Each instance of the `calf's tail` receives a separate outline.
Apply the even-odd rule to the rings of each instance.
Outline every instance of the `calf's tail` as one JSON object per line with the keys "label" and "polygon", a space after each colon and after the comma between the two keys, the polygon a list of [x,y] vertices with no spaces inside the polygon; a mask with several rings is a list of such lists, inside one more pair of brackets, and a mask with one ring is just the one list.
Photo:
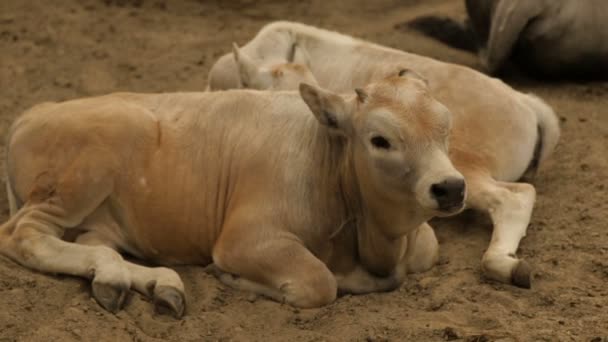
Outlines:
{"label": "calf's tail", "polygon": [[6,194],[8,199],[10,216],[8,221],[0,225],[0,244],[10,236],[15,228],[18,219],[22,216],[23,210],[19,210],[23,205],[14,192],[12,185],[11,172],[9,161],[9,151],[12,132],[9,132],[6,142],[5,157],[6,174],[5,178],[6,190]]}
{"label": "calf's tail", "polygon": [[540,98],[532,94],[525,94],[524,97],[526,102],[533,110],[537,117],[541,144],[538,159],[539,164],[542,164],[551,154],[554,150],[560,138],[560,132],[559,119],[551,107]]}

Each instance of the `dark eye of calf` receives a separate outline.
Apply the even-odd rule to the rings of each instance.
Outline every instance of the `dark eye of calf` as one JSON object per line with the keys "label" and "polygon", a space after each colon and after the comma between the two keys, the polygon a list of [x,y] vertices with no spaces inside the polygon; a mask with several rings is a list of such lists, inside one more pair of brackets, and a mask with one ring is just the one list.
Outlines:
{"label": "dark eye of calf", "polygon": [[374,147],[380,149],[389,149],[391,146],[390,142],[385,138],[381,136],[375,136],[371,138],[371,142]]}

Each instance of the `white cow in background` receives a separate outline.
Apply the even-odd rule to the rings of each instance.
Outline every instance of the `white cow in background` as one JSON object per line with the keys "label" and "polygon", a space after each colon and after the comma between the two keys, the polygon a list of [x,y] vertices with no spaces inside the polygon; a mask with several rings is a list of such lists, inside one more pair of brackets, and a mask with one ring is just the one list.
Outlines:
{"label": "white cow in background", "polygon": [[[377,45],[335,32],[291,22],[276,22],[263,27],[257,35],[240,49],[240,53],[259,64],[268,60],[297,63],[308,68],[321,86],[337,92],[342,92],[385,77],[401,70],[414,70],[413,74],[428,81],[429,91],[453,112],[453,122],[449,152],[451,161],[466,179],[468,188],[467,207],[489,213],[494,224],[491,242],[482,259],[482,269],[489,278],[523,287],[530,287],[531,269],[526,262],[515,257],[519,242],[525,236],[535,201],[535,189],[531,184],[516,182],[523,177],[531,178],[540,163],[546,161],[558,142],[560,131],[557,119],[552,109],[540,99],[532,95],[520,93],[497,79],[491,78],[472,69]],[[220,57],[209,73],[209,89],[214,90],[236,88],[241,87],[238,60],[230,54]],[[386,140],[389,145],[396,142],[394,137]],[[300,61],[295,56],[294,49],[299,50]]]}

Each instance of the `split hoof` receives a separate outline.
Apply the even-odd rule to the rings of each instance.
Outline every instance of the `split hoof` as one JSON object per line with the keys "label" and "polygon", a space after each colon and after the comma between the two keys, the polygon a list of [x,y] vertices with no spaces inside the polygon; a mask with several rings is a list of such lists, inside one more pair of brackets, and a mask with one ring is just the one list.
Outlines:
{"label": "split hoof", "polygon": [[178,319],[182,317],[184,313],[185,309],[185,297],[183,293],[176,288],[169,286],[156,286],[154,289],[153,300],[155,307],[156,312],[162,314],[169,314],[173,316]]}
{"label": "split hoof", "polygon": [[112,313],[117,313],[123,306],[127,297],[130,288],[119,285],[114,285],[106,283],[98,282],[93,281],[92,286],[92,292],[93,296],[98,303],[106,310]]}
{"label": "split hoof", "polygon": [[514,285],[522,288],[531,289],[531,278],[532,270],[529,264],[525,260],[520,260],[516,267],[512,270],[511,280]]}

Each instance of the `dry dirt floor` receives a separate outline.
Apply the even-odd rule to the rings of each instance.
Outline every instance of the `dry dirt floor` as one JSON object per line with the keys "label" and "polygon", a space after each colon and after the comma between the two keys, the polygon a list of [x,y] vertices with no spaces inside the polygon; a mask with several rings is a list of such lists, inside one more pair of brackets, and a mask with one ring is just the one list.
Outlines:
{"label": "dry dirt floor", "polygon": [[[561,143],[536,180],[538,200],[530,227],[518,253],[534,266],[533,289],[526,290],[489,281],[480,274],[480,259],[489,241],[491,225],[485,216],[474,214],[433,222],[441,245],[441,264],[427,273],[410,276],[401,288],[390,293],[343,297],[321,309],[301,310],[226,288],[198,266],[176,268],[185,282],[189,307],[182,321],[155,314],[150,301],[134,293],[123,311],[115,315],[102,310],[90,296],[90,283],[74,277],[36,273],[0,257],[0,341],[301,341],[438,341],[456,339],[467,341],[608,341],[608,135],[608,83],[551,83],[532,80],[513,73],[506,81],[519,90],[534,92],[548,101],[560,115],[563,131]],[[278,19],[295,20],[340,31],[400,49],[475,68],[481,67],[473,55],[452,49],[407,30],[396,29],[394,25],[423,14],[442,14],[463,18],[465,9],[461,0],[382,0],[368,1],[290,0],[286,1],[158,0],[0,0],[0,138],[2,150],[9,123],[23,110],[42,101],[55,101],[119,91],[149,92],[200,91],[205,89],[207,72],[217,58],[230,50],[231,42],[246,43],[264,23]],[[7,201],[1,195],[0,210],[2,221],[8,217]]]}

